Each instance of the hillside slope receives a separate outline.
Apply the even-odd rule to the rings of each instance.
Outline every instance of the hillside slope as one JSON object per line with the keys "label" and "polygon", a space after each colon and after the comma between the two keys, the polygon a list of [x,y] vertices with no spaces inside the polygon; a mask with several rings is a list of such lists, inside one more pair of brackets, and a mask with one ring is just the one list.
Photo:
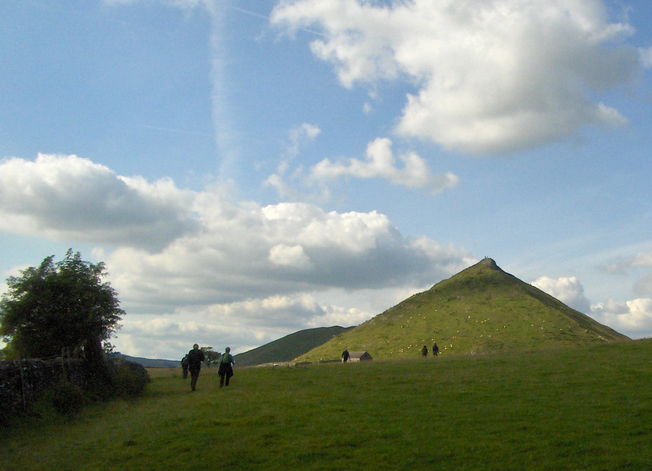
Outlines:
{"label": "hillside slope", "polygon": [[147,358],[141,357],[135,357],[118,353],[114,353],[112,356],[121,358],[127,361],[139,364],[146,368],[163,368],[180,367],[180,360],[154,359]]}
{"label": "hillside slope", "polygon": [[369,351],[374,358],[416,357],[424,344],[430,349],[436,341],[442,353],[482,353],[500,350],[514,350],[557,346],[591,344],[629,340],[627,337],[597,322],[591,318],[567,306],[555,298],[501,270],[492,259],[487,258],[423,292],[414,295],[357,327],[299,357],[298,360],[314,361],[338,358],[343,349]]}
{"label": "hillside slope", "polygon": [[332,339],[336,336],[350,329],[338,326],[328,327],[308,329],[296,332],[264,345],[235,356],[235,361],[238,366],[249,366],[267,363],[280,362],[287,362]]}

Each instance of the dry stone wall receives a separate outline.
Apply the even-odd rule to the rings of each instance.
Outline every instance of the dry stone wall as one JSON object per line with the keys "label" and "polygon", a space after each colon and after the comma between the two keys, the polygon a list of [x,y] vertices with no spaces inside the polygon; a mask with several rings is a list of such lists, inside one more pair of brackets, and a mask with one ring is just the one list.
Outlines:
{"label": "dry stone wall", "polygon": [[83,389],[87,385],[88,371],[82,361],[70,359],[68,360],[55,359],[51,360],[30,360],[0,361],[0,423],[14,415],[26,412],[42,392],[64,378]]}

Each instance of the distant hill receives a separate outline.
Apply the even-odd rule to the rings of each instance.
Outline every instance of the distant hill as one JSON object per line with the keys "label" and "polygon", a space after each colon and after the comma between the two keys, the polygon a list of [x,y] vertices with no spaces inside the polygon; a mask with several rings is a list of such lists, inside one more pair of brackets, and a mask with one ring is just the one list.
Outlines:
{"label": "distant hill", "polygon": [[557,299],[505,272],[497,266],[493,259],[486,259],[437,284],[427,291],[414,295],[357,327],[298,357],[299,361],[312,361],[337,359],[346,347],[351,351],[366,350],[375,358],[387,358],[416,357],[424,344],[430,349],[436,341],[442,353],[464,353],[477,354],[501,350],[514,350],[567,345],[593,344],[620,341],[626,341],[630,339],[564,304]]}
{"label": "distant hill", "polygon": [[113,356],[116,356],[128,361],[139,364],[147,368],[157,368],[180,367],[180,361],[160,359],[153,359],[138,357],[134,357],[118,353],[113,354]]}
{"label": "distant hill", "polygon": [[267,363],[282,362],[287,362],[332,339],[336,336],[351,329],[338,326],[317,328],[303,330],[296,332],[264,345],[240,354],[234,356],[237,366],[250,366]]}

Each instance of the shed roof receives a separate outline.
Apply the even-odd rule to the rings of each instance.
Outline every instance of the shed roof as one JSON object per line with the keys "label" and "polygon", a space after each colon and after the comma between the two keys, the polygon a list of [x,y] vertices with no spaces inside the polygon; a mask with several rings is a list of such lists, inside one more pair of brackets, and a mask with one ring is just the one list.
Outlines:
{"label": "shed roof", "polygon": [[349,353],[351,358],[372,358],[370,354],[366,351],[353,351]]}

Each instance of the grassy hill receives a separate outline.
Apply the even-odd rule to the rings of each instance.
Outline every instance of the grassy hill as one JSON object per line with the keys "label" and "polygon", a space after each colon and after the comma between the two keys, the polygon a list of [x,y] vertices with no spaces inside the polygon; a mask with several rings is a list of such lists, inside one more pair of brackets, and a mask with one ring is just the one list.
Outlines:
{"label": "grassy hill", "polygon": [[314,361],[338,358],[345,347],[351,351],[366,350],[375,358],[404,358],[418,356],[423,344],[430,349],[436,341],[442,353],[485,353],[494,351],[591,344],[630,340],[625,336],[568,307],[553,297],[501,270],[492,259],[488,258],[423,292],[414,295],[372,319],[299,357],[303,361]]}
{"label": "grassy hill", "polygon": [[292,360],[298,356],[330,340],[341,333],[351,329],[338,326],[308,329],[296,332],[264,345],[235,356],[236,365],[241,366],[248,366],[269,363],[287,362]]}
{"label": "grassy hill", "polygon": [[117,471],[198,469],[240,471],[350,471],[456,470],[475,471],[640,471],[649,469],[652,462],[652,368],[652,340],[521,352],[518,356],[505,352],[479,356],[447,355],[437,358],[381,361],[344,365],[339,363],[296,368],[266,368],[237,370],[229,389],[219,389],[216,373],[203,372],[195,393],[180,376],[155,377],[142,399],[95,404],[84,409],[81,416],[73,420],[46,416],[26,419],[0,431],[1,471]]}
{"label": "grassy hill", "polygon": [[146,368],[163,368],[180,367],[180,360],[153,359],[141,357],[135,357],[118,353],[114,353],[112,356],[121,358],[127,361],[139,364]]}

